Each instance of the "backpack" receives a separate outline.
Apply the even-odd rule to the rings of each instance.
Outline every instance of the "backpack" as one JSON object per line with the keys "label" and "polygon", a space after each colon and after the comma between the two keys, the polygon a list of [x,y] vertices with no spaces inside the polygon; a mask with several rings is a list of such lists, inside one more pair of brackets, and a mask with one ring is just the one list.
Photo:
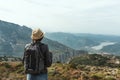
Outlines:
{"label": "backpack", "polygon": [[25,49],[24,56],[24,63],[25,73],[36,74],[37,74],[41,73],[42,69],[43,71],[45,66],[44,65],[44,57],[40,49],[40,44],[31,44],[33,43],[29,44]]}

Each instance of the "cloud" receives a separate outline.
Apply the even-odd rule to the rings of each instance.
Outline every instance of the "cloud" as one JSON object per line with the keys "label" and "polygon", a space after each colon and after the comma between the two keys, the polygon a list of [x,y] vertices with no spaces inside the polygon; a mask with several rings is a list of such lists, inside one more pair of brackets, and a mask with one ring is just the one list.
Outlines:
{"label": "cloud", "polygon": [[104,33],[109,29],[109,27],[113,28],[107,33],[111,33],[111,30],[119,30],[120,22],[119,24],[120,18],[120,0],[0,0],[0,19],[7,21],[29,26],[33,28],[35,27],[39,27],[46,31],[57,31],[76,32],[84,32],[99,33],[103,33],[101,32],[103,29]]}

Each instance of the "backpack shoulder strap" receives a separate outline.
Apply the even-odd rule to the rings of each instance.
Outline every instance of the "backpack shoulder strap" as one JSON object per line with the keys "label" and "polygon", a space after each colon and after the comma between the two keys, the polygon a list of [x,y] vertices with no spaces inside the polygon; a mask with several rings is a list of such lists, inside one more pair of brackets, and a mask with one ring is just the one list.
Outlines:
{"label": "backpack shoulder strap", "polygon": [[33,44],[31,43],[25,45],[25,50],[26,50]]}
{"label": "backpack shoulder strap", "polygon": [[43,60],[44,58],[44,57],[42,53],[41,46],[44,44],[39,43],[36,45],[37,49],[37,54],[38,52],[40,56]]}
{"label": "backpack shoulder strap", "polygon": [[27,44],[26,44],[24,49],[24,53],[22,61],[23,65],[24,63],[25,57],[25,53],[27,49],[29,49],[32,44],[32,42]]}

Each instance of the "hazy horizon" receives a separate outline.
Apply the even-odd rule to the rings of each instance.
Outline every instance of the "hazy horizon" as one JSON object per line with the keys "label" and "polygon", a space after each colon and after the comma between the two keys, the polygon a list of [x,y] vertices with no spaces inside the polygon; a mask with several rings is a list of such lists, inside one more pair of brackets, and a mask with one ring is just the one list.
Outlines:
{"label": "hazy horizon", "polygon": [[120,36],[120,13],[120,1],[118,0],[101,0],[99,1],[93,0],[52,0],[11,0],[0,0],[0,20],[10,22],[21,25],[25,25],[33,29],[34,28],[39,28],[43,30],[45,32],[58,32],[77,33],[84,33],[97,34],[112,35],[116,35]]}
{"label": "hazy horizon", "polygon": [[[95,35],[99,35],[112,36],[120,36],[120,35],[113,34],[109,34],[99,33],[93,33],[81,32],[73,32],[61,31],[47,31],[41,30],[45,33],[63,33],[76,34],[86,34]],[[42,29],[39,27],[31,27],[26,25],[22,25],[12,22],[4,21],[6,22],[16,24],[18,25],[27,27],[31,29],[35,29],[39,28]],[[3,21],[5,20],[0,20]]]}

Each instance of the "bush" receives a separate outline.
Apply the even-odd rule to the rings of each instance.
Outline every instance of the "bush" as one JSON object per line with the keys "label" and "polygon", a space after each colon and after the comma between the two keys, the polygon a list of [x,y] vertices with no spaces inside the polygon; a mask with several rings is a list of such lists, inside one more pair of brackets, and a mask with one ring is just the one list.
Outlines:
{"label": "bush", "polygon": [[97,74],[93,74],[91,77],[92,80],[102,80],[103,78],[103,76]]}
{"label": "bush", "polygon": [[7,63],[4,63],[4,66],[7,68],[11,68],[11,65]]}
{"label": "bush", "polygon": [[110,77],[105,78],[105,80],[117,80],[113,77],[109,76]]}
{"label": "bush", "polygon": [[80,65],[76,66],[77,69],[84,70],[85,66],[86,65]]}

